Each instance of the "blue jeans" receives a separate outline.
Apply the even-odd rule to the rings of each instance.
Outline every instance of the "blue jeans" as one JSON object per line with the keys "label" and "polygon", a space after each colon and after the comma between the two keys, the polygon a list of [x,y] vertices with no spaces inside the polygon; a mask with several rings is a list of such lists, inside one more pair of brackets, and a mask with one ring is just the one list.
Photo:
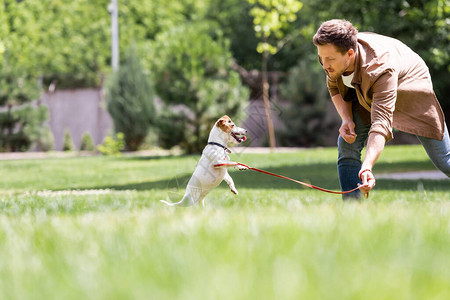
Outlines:
{"label": "blue jeans", "polygon": [[[370,125],[365,124],[357,112],[353,111],[353,116],[357,137],[354,143],[348,144],[340,135],[338,139],[338,160],[337,165],[340,184],[342,192],[356,188],[358,183],[361,183],[358,176],[362,164],[361,159],[361,152],[368,135],[370,129]],[[443,141],[437,140],[420,136],[417,136],[425,149],[428,155],[436,167],[449,177],[450,177],[450,138],[446,124]],[[351,193],[343,195],[343,199],[354,198],[360,198],[362,193],[358,190]]]}

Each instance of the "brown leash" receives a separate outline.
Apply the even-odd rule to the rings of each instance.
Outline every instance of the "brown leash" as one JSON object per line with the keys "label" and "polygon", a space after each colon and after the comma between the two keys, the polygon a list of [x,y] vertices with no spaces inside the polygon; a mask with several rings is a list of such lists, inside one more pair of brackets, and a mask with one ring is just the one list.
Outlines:
{"label": "brown leash", "polygon": [[[359,189],[359,187],[357,187],[351,190],[347,191],[342,191],[344,192],[330,190],[319,187],[300,181],[284,176],[276,174],[263,170],[251,167],[241,163],[237,163],[229,164],[225,163],[223,164],[218,164],[214,165],[214,167],[233,166],[239,165],[247,168],[254,171],[280,178],[284,179],[289,180],[307,187],[321,191],[334,194],[347,194],[355,191]],[[366,196],[367,199],[368,195],[368,192]]]}

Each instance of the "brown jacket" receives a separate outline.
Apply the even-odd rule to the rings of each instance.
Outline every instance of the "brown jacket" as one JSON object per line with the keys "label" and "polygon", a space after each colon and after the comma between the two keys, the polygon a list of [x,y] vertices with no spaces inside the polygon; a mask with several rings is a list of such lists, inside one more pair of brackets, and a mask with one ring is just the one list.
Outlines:
{"label": "brown jacket", "polygon": [[[430,74],[428,69],[423,60],[406,45],[395,39],[371,33],[358,33],[358,41],[354,76],[351,83],[355,88],[359,103],[370,112],[372,124],[369,133],[376,132],[384,135],[387,141],[393,138],[392,128],[416,135],[442,140],[444,132],[445,121],[443,112],[433,90]],[[339,93],[344,97],[349,88],[343,84],[342,78],[333,81],[328,78],[327,83],[330,94],[333,96]]]}

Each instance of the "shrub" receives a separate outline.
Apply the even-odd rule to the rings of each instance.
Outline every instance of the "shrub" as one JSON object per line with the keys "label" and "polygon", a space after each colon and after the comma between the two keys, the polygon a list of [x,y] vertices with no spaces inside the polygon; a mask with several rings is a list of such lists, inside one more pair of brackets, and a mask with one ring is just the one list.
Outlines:
{"label": "shrub", "polygon": [[[223,115],[227,114],[237,122],[241,119],[249,96],[248,89],[242,85],[239,74],[232,69],[232,57],[229,47],[229,43],[218,29],[214,30],[207,24],[190,23],[180,25],[162,33],[157,36],[152,46],[150,55],[158,59],[152,60],[152,69],[157,93],[169,108],[181,104],[185,108],[176,113],[182,117],[176,121],[175,114],[169,115],[170,119],[163,120],[164,127],[172,129],[160,131],[162,142],[171,144],[180,138],[183,150],[190,152],[197,152],[201,151],[208,137],[212,124]],[[173,134],[177,134],[176,138],[172,137]]]}
{"label": "shrub", "polygon": [[39,151],[43,151],[45,152],[50,151],[54,149],[54,137],[52,132],[49,126],[44,126],[42,130],[41,134],[37,143],[37,148]]}
{"label": "shrub", "polygon": [[124,63],[114,75],[107,88],[106,98],[108,110],[113,120],[115,131],[123,133],[127,150],[135,151],[142,144],[148,133],[150,127],[156,117],[156,112],[154,107],[153,90],[149,80],[142,67],[135,47],[129,47],[125,54],[125,59]]}
{"label": "shrub", "polygon": [[3,59],[0,62],[0,104],[3,108],[0,113],[0,151],[27,151],[36,143],[40,135],[40,130],[48,115],[47,107],[31,105],[32,101],[39,97],[40,90],[37,83],[37,78],[27,75],[25,71],[20,68],[15,69],[8,65],[2,65]]}
{"label": "shrub", "polygon": [[281,146],[299,146],[303,147],[320,146],[324,146],[326,139],[330,134],[330,130],[335,127],[339,120],[327,117],[330,107],[330,97],[326,85],[324,72],[317,67],[318,64],[314,62],[314,66],[311,62],[305,61],[300,61],[298,65],[293,67],[289,72],[287,83],[280,85],[280,93],[283,99],[289,100],[289,105],[283,112],[283,116],[280,120],[285,124],[286,130],[278,130],[277,135]]}
{"label": "shrub", "polygon": [[64,134],[63,151],[73,151],[75,148],[72,138],[69,131],[66,129]]}
{"label": "shrub", "polygon": [[90,134],[86,132],[86,133],[83,134],[79,150],[82,151],[93,151],[95,150],[94,143]]}
{"label": "shrub", "polygon": [[103,144],[97,146],[97,148],[100,152],[102,155],[115,156],[119,156],[121,155],[121,151],[125,148],[124,134],[120,132],[113,136],[106,136],[103,142]]}
{"label": "shrub", "polygon": [[187,144],[186,129],[187,119],[183,113],[176,113],[169,110],[164,110],[158,119],[158,143],[162,148],[169,149],[175,146],[180,146],[186,150],[188,146]]}

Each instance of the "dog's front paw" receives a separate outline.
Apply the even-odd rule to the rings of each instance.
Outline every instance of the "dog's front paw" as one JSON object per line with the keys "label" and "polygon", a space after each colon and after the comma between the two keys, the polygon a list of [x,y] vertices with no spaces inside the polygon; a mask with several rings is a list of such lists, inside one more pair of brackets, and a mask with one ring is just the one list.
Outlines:
{"label": "dog's front paw", "polygon": [[248,170],[248,167],[247,166],[239,165],[239,163],[236,167],[240,170],[242,171],[243,170]]}
{"label": "dog's front paw", "polygon": [[230,187],[232,193],[236,194],[237,196],[239,194],[235,187]]}

